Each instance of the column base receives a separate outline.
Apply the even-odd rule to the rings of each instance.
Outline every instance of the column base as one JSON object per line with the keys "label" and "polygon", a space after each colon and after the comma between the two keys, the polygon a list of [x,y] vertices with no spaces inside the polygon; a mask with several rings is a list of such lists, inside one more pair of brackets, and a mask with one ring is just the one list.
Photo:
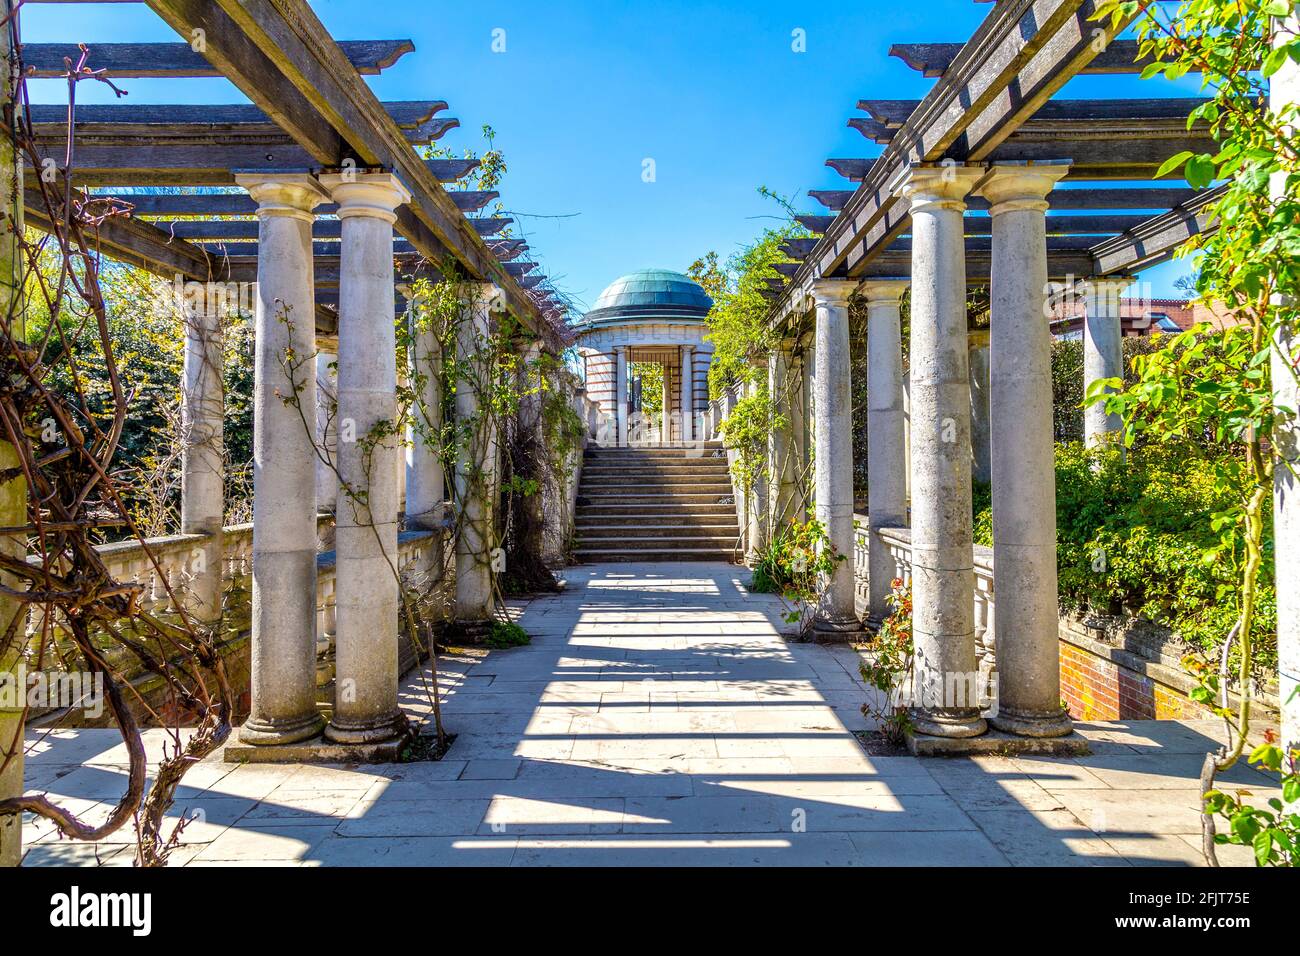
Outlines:
{"label": "column base", "polygon": [[239,740],[243,743],[258,746],[272,746],[296,743],[318,735],[326,725],[323,716],[315,712],[295,718],[284,719],[251,717],[240,727]]}
{"label": "column base", "polygon": [[816,617],[811,628],[812,641],[820,644],[849,643],[852,639],[852,635],[859,634],[863,631],[861,622],[855,617],[847,618],[828,618]]}
{"label": "column base", "polygon": [[335,716],[323,731],[324,737],[331,742],[345,744],[368,744],[392,740],[403,736],[407,733],[409,726],[407,719],[399,709],[390,713],[375,717],[356,720]]}
{"label": "column base", "polygon": [[980,736],[987,732],[988,726],[984,718],[979,715],[978,711],[962,710],[921,710],[913,708],[910,715],[913,727],[916,733],[930,736],[950,738],[964,738]]}
{"label": "column base", "polygon": [[475,620],[456,620],[447,625],[443,635],[444,642],[458,642],[473,645],[485,643],[491,628],[492,620]]}
{"label": "column base", "polygon": [[1061,737],[1069,735],[1073,730],[1072,722],[1067,712],[1061,709],[1046,713],[1017,712],[1001,706],[997,715],[989,717],[989,723],[998,730],[1019,736],[1042,738]]}

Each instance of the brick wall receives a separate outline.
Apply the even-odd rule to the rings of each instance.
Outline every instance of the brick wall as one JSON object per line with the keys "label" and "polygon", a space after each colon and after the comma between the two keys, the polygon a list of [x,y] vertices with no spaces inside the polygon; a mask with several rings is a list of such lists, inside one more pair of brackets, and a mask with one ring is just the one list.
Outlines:
{"label": "brick wall", "polygon": [[1196,719],[1213,716],[1208,710],[1188,698],[1191,682],[1186,676],[1163,665],[1142,661],[1122,651],[1097,642],[1090,642],[1063,628],[1059,648],[1061,691],[1072,717],[1079,720]]}

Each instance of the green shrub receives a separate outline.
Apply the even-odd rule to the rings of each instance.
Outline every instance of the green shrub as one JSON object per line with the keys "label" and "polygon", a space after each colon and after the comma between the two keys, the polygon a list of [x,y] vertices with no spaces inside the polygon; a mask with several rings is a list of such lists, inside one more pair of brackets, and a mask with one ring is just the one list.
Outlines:
{"label": "green shrub", "polygon": [[[1188,643],[1208,651],[1220,647],[1238,615],[1236,562],[1211,553],[1220,542],[1212,520],[1223,507],[1214,490],[1214,463],[1205,460],[1179,456],[1151,447],[1130,450],[1126,459],[1113,450],[1088,450],[1076,442],[1056,446],[1056,481],[1059,596],[1064,609],[1134,614],[1178,631]],[[1259,615],[1255,633],[1261,665],[1272,668],[1276,662],[1276,601],[1270,560],[1261,576]],[[976,543],[992,545],[991,505],[987,491],[976,486],[974,524]],[[1265,548],[1272,552],[1271,522],[1266,532]]]}
{"label": "green shrub", "polygon": [[513,622],[494,621],[485,642],[488,647],[494,649],[506,649],[531,644],[531,638],[521,626]]}

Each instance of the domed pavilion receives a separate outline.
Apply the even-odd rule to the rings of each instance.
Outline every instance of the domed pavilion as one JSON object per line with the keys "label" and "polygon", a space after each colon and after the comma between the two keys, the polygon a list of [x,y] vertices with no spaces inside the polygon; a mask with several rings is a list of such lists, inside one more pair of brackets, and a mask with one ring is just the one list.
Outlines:
{"label": "domed pavilion", "polygon": [[[577,347],[584,363],[588,397],[599,406],[605,440],[613,444],[616,429],[618,445],[688,441],[702,434],[698,418],[708,406],[707,370],[712,357],[712,345],[705,340],[705,318],[713,303],[700,285],[682,273],[661,269],[644,269],[619,277],[602,292],[592,309],[576,322]],[[652,365],[662,365],[662,401],[651,401],[646,391],[647,379],[658,379],[645,368]],[[653,415],[646,414],[647,406],[657,409]]]}

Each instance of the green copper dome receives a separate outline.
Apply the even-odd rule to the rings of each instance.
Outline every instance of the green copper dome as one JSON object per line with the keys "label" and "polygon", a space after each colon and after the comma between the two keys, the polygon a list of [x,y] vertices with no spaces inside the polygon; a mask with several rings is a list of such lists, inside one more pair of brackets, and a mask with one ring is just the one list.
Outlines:
{"label": "green copper dome", "polygon": [[593,307],[584,317],[586,323],[635,319],[671,318],[703,319],[712,306],[712,301],[698,283],[681,273],[660,269],[646,269],[630,273],[617,279],[603,291]]}

